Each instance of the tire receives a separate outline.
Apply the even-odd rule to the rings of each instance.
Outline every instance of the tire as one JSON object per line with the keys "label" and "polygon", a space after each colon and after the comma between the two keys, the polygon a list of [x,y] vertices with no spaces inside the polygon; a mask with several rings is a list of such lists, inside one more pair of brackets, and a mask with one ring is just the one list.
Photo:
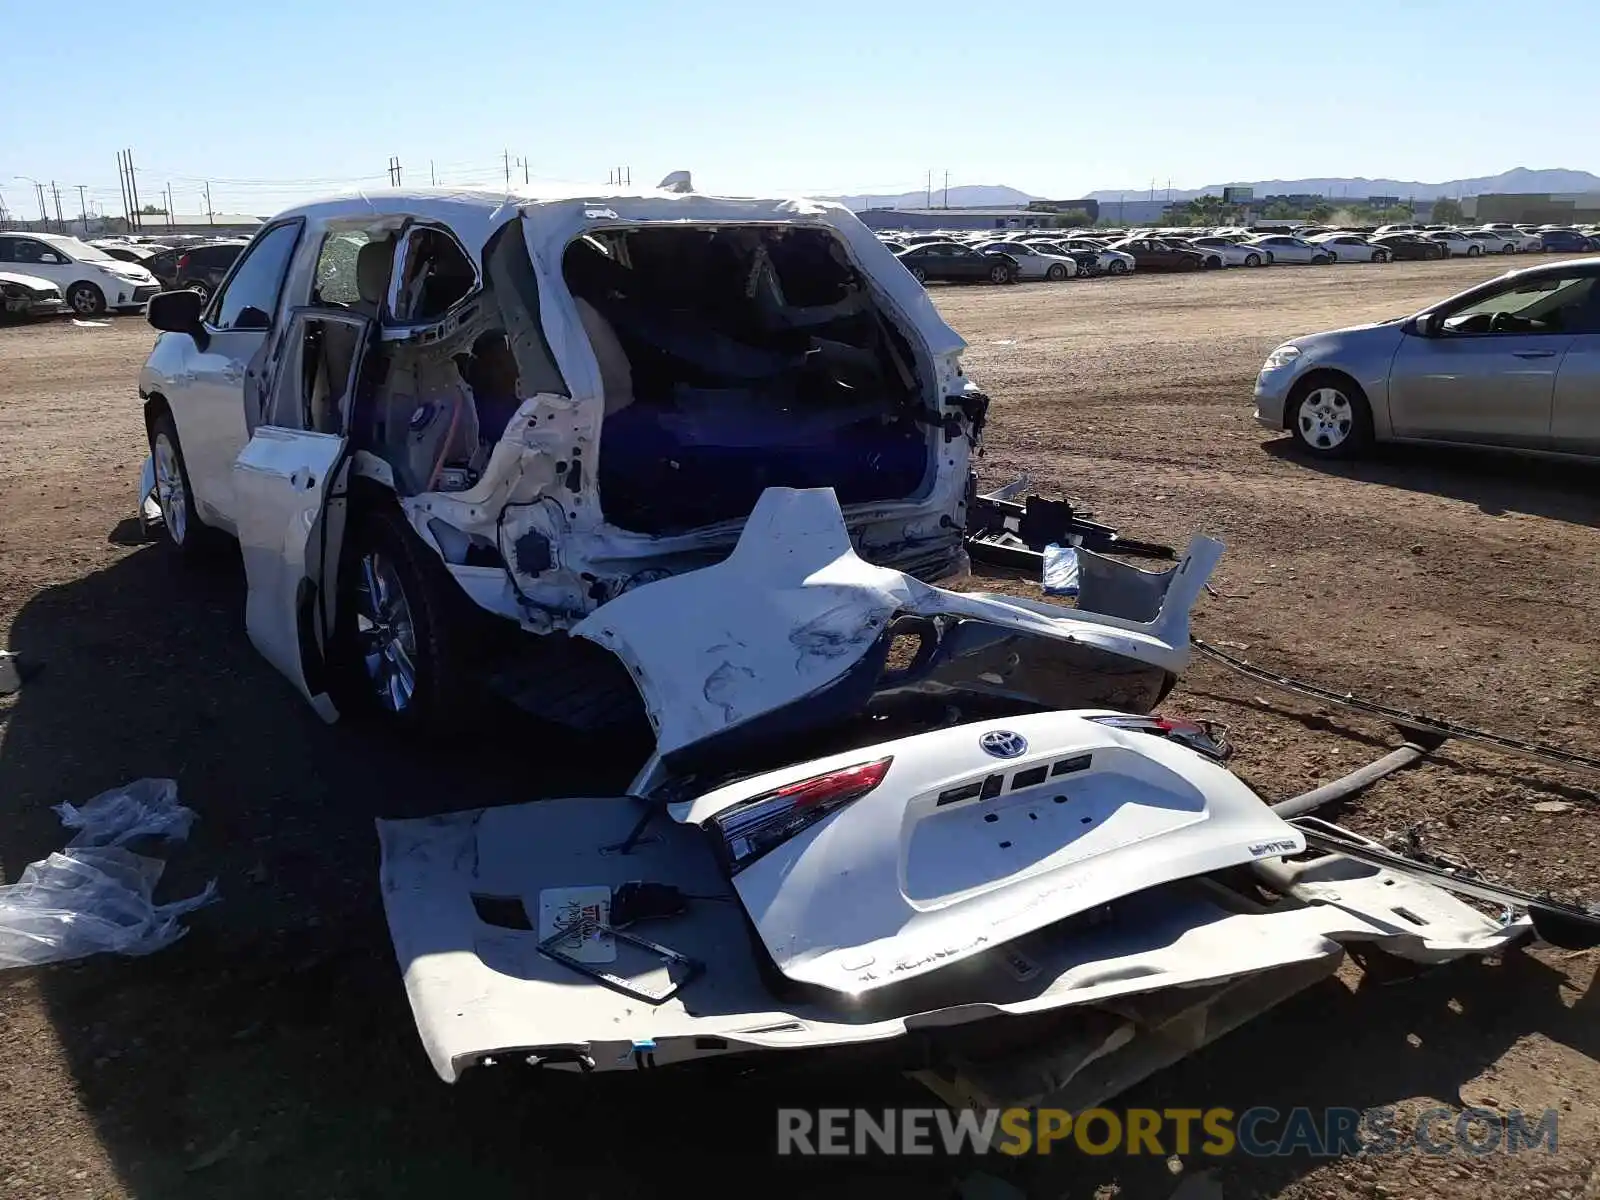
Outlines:
{"label": "tire", "polygon": [[164,543],[182,560],[192,562],[211,558],[226,540],[226,534],[202,523],[197,513],[181,444],[173,417],[163,409],[154,416],[149,425],[148,440],[157,478],[157,498],[162,510]]}
{"label": "tire", "polygon": [[1333,262],[1333,258],[1326,254],[1313,255],[1311,262],[1315,265],[1328,265]]}
{"label": "tire", "polygon": [[1331,262],[1338,262],[1338,255],[1336,251],[1331,250],[1327,252],[1328,257]]}
{"label": "tire", "polygon": [[1204,265],[1205,269],[1223,269],[1223,263],[1221,257],[1213,256],[1205,260]]}
{"label": "tire", "polygon": [[1120,259],[1112,260],[1107,272],[1116,275],[1123,275],[1129,273],[1129,268],[1128,264]]}
{"label": "tire", "polygon": [[1502,254],[1516,254],[1517,248],[1514,244],[1508,243],[1501,251]]}
{"label": "tire", "polygon": [[1249,253],[1245,260],[1244,265],[1249,268],[1261,267],[1262,263],[1260,256],[1254,253]]}
{"label": "tire", "polygon": [[1348,376],[1331,372],[1309,374],[1291,392],[1285,411],[1286,425],[1303,451],[1318,459],[1340,459],[1352,457],[1362,452],[1371,444],[1373,435],[1370,405],[1361,388]]}
{"label": "tire", "polygon": [[197,279],[189,281],[185,286],[186,290],[194,292],[200,296],[202,303],[209,301],[211,290],[210,286],[206,281]]}
{"label": "tire", "polygon": [[1468,257],[1476,257],[1480,256],[1482,252],[1480,247],[1475,244],[1467,248],[1466,255]]}
{"label": "tire", "polygon": [[1049,281],[1060,281],[1067,278],[1067,270],[1064,265],[1057,263],[1049,266],[1046,277]]}
{"label": "tire", "polygon": [[911,268],[911,273],[914,279],[921,284],[925,285],[927,281],[926,270],[918,265]]}
{"label": "tire", "polygon": [[332,659],[336,703],[341,711],[403,733],[437,732],[451,728],[461,716],[465,697],[469,601],[430,550],[412,532],[400,511],[389,502],[368,501],[354,513],[341,558],[337,621]]}
{"label": "tire", "polygon": [[1391,259],[1388,250],[1379,249],[1374,251],[1371,261],[1374,263],[1386,263]]}
{"label": "tire", "polygon": [[69,287],[65,297],[67,304],[81,317],[98,317],[108,310],[105,296],[101,289],[93,283],[81,281]]}
{"label": "tire", "polygon": [[1012,271],[1002,263],[993,265],[988,274],[989,281],[995,285],[1003,285],[1013,281]]}

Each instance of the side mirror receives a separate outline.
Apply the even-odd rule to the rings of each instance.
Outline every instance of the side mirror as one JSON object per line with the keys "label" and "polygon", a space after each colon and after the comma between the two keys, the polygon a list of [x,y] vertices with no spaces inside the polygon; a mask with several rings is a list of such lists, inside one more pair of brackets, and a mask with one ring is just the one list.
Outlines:
{"label": "side mirror", "polygon": [[1406,326],[1404,332],[1413,336],[1428,338],[1437,337],[1439,330],[1440,322],[1436,314],[1424,313],[1411,319]]}
{"label": "side mirror", "polygon": [[161,331],[197,335],[201,329],[201,316],[205,302],[198,292],[186,289],[159,293],[150,299],[148,306],[147,319],[150,325]]}

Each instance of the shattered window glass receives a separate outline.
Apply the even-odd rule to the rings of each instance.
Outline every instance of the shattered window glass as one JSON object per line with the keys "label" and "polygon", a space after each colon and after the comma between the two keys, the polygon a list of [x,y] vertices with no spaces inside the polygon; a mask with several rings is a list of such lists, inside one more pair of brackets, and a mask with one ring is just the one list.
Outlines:
{"label": "shattered window glass", "polygon": [[353,306],[361,299],[357,279],[357,259],[360,249],[372,239],[365,231],[331,232],[325,237],[317,263],[313,303],[330,305]]}

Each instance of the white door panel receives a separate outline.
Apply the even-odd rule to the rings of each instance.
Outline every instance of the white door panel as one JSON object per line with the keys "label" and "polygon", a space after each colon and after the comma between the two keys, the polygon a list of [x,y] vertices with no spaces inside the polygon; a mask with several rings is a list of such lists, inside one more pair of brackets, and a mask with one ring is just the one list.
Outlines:
{"label": "white door panel", "polygon": [[262,425],[257,429],[233,465],[233,487],[239,502],[238,535],[247,577],[246,625],[251,641],[262,655],[290,679],[324,719],[332,722],[338,715],[318,669],[307,678],[308,653],[320,664],[324,647],[312,596],[322,575],[323,517],[333,473],[347,474],[345,437]]}
{"label": "white door panel", "polygon": [[265,344],[266,332],[258,330],[211,331],[189,356],[190,383],[168,398],[177,420],[195,501],[207,523],[235,530],[241,508],[234,494],[232,465],[248,440],[244,409],[244,389],[250,366]]}

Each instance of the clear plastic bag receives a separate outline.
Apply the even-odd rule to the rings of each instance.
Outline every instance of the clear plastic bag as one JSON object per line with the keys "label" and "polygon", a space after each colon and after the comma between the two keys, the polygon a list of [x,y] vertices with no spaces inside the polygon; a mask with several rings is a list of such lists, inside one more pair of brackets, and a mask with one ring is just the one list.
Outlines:
{"label": "clear plastic bag", "polygon": [[143,835],[175,840],[186,838],[196,814],[179,804],[174,781],[146,779],[100,794],[81,807],[65,804],[55,807],[65,826],[78,831],[65,849],[26,867],[16,883],[0,887],[0,969],[70,960],[105,951],[139,956],[168,946],[186,932],[177,918],[215,900],[214,879],[196,896],[166,904],[156,904],[152,896],[166,864],[126,849],[124,844]]}
{"label": "clear plastic bag", "polygon": [[1046,547],[1043,553],[1043,567],[1042,590],[1046,595],[1078,596],[1079,591],[1079,562],[1077,549],[1071,545],[1063,546],[1053,543]]}

